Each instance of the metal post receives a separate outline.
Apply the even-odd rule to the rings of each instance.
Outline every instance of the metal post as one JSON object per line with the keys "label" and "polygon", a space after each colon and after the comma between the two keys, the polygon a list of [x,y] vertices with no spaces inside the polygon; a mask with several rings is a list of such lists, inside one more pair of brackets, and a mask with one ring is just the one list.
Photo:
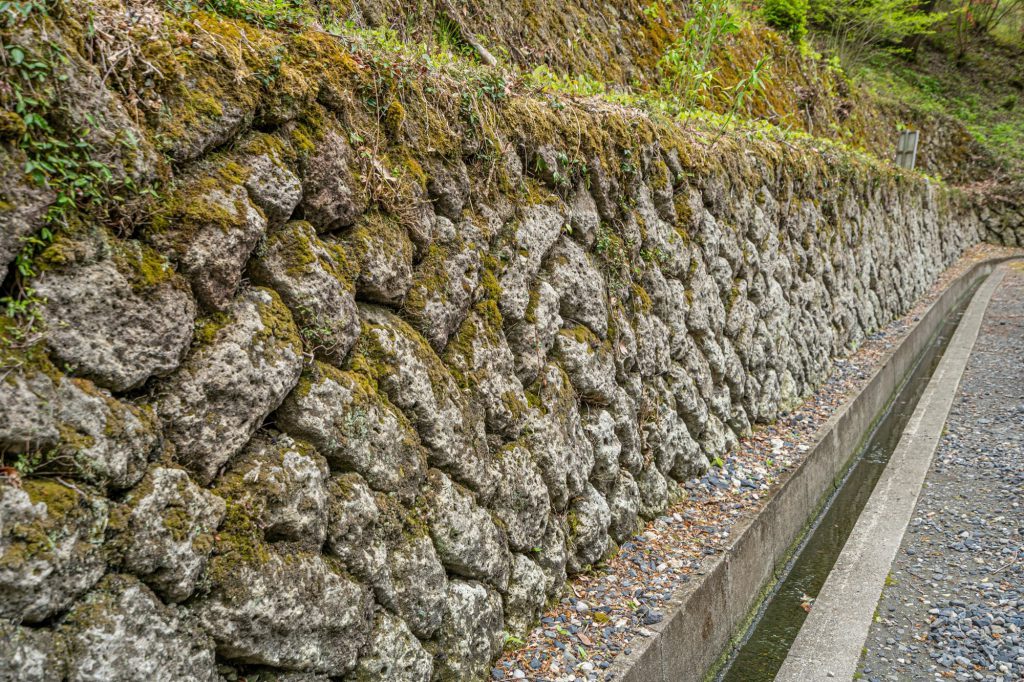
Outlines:
{"label": "metal post", "polygon": [[896,159],[896,164],[900,167],[909,170],[913,170],[916,165],[916,159],[919,137],[919,131],[902,131],[897,144]]}

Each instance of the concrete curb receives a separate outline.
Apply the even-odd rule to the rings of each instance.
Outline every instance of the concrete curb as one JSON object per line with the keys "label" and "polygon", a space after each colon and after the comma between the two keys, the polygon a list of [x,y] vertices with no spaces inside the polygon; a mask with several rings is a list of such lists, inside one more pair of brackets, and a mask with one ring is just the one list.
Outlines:
{"label": "concrete curb", "polygon": [[1006,273],[1000,268],[978,289],[904,430],[903,434],[814,604],[775,680],[789,682],[853,678],[885,580],[917,503],[918,498],[992,295]]}
{"label": "concrete curb", "polygon": [[704,680],[759,604],[762,597],[780,576],[793,549],[842,476],[864,438],[948,312],[976,282],[1008,258],[980,262],[948,286],[899,346],[890,352],[862,390],[843,404],[819,431],[804,461],[795,469],[787,473],[773,493],[764,500],[757,511],[738,520],[732,532],[732,543],[724,552],[705,561],[701,575],[677,593],[665,607],[666,616],[650,637],[633,641],[631,653],[619,656],[608,670],[608,678],[628,682],[675,682]]}

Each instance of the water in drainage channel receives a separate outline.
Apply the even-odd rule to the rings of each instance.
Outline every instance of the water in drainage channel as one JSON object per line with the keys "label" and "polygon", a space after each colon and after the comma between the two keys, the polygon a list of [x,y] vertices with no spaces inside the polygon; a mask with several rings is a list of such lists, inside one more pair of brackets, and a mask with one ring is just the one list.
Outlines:
{"label": "water in drainage channel", "polygon": [[864,446],[839,487],[815,521],[802,545],[786,568],[786,573],[760,609],[739,648],[727,662],[717,677],[718,682],[767,682],[773,680],[781,666],[807,615],[803,607],[807,596],[816,596],[823,585],[901,436],[905,426],[939,362],[979,282],[963,298],[947,315],[941,326],[920,355],[915,366]]}

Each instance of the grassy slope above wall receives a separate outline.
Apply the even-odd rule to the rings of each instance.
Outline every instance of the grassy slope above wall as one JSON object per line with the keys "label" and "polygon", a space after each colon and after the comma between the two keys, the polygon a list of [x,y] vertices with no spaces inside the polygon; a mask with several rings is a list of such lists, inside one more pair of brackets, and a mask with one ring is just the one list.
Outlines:
{"label": "grassy slope above wall", "polygon": [[[923,43],[912,60],[882,58],[865,70],[863,77],[866,86],[882,100],[899,102],[904,107],[935,116],[948,129],[964,128],[982,150],[999,161],[1008,175],[1019,177],[1024,173],[1024,46],[1008,44],[986,36],[974,37],[965,56],[958,61],[948,35],[939,33]],[[975,173],[974,180],[982,179]]]}
{"label": "grassy slope above wall", "polygon": [[[908,127],[923,131],[921,169],[960,185],[1001,173],[999,165],[1011,164],[1010,174],[1018,177],[1024,148],[1020,136],[1020,107],[1013,104],[1021,95],[1021,49],[976,37],[966,59],[957,64],[950,52],[950,27],[940,23],[935,34],[923,42],[914,59],[884,59],[865,73],[858,66],[852,82],[831,61],[765,27],[756,14],[740,13],[741,32],[724,40],[713,52],[712,62],[723,87],[732,85],[764,55],[770,56],[771,68],[765,93],[748,97],[739,113],[788,129],[812,133],[891,159],[898,131]],[[528,73],[538,67],[565,77],[556,85],[573,91],[611,93],[648,100],[657,98],[662,76],[658,62],[692,13],[688,3],[663,0],[618,0],[610,3],[582,1],[560,4],[474,0],[464,3],[395,3],[384,0],[358,0],[334,10],[342,25],[390,32],[396,39],[426,44],[458,38],[460,31],[474,36],[502,61]],[[728,100],[719,93],[706,103],[716,112],[728,110]],[[813,31],[807,38],[812,47],[816,39]]]}

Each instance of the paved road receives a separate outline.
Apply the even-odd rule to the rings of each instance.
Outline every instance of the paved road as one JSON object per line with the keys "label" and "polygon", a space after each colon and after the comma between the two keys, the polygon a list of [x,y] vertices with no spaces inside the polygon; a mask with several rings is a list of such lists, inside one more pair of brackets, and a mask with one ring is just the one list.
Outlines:
{"label": "paved road", "polygon": [[863,680],[986,680],[1009,682],[1024,680],[1024,266],[1015,265],[995,292],[950,413],[947,426],[881,598],[858,669]]}

